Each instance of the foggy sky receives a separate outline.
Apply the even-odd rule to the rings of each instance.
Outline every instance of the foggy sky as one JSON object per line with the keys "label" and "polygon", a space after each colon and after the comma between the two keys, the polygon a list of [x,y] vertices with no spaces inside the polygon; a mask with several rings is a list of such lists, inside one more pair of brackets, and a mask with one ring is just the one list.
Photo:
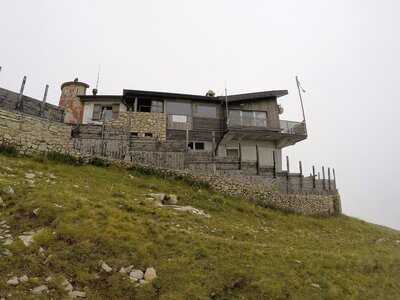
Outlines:
{"label": "foggy sky", "polygon": [[283,119],[301,121],[302,117],[294,77],[298,74],[307,92],[304,96],[309,138],[285,151],[294,166],[302,159],[305,170],[309,173],[314,163],[319,169],[323,165],[335,168],[345,214],[400,229],[399,127],[400,48],[399,29],[400,2],[396,0],[339,0],[335,1],[319,0],[244,1],[220,0],[118,1],[0,0],[0,66],[4,67],[0,75],[0,86],[18,91],[24,74],[28,76],[25,94],[42,99],[45,84],[50,84],[49,101],[58,104],[61,83],[76,78],[95,86],[98,68],[101,64],[100,94],[121,94],[123,88],[202,94],[212,88],[218,95],[222,94],[226,81],[229,94],[277,89],[289,89],[289,95],[279,100],[285,110]]}

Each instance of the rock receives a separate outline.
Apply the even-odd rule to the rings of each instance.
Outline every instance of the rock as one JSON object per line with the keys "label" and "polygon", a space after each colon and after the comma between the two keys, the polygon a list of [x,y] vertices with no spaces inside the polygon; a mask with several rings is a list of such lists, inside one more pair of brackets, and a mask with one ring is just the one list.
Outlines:
{"label": "rock", "polygon": [[174,194],[171,194],[167,195],[164,199],[163,204],[172,205],[176,205],[178,202],[178,197]]}
{"label": "rock", "polygon": [[101,263],[101,267],[104,271],[108,273],[112,271],[112,268],[109,266],[103,261]]}
{"label": "rock", "polygon": [[130,273],[132,271],[133,267],[133,265],[131,265],[127,267],[122,267],[119,272],[125,274]]}
{"label": "rock", "polygon": [[3,255],[8,256],[12,256],[13,255],[10,250],[6,249],[3,251]]}
{"label": "rock", "polygon": [[209,218],[210,216],[203,211],[190,206],[178,206],[173,205],[169,206],[176,210],[184,212],[189,212],[198,215],[203,216]]}
{"label": "rock", "polygon": [[5,207],[5,203],[1,196],[0,197],[0,207]]}
{"label": "rock", "polygon": [[12,244],[13,242],[14,241],[10,238],[8,238],[4,241],[3,245],[7,246]]}
{"label": "rock", "polygon": [[44,256],[45,252],[45,251],[41,246],[38,251],[41,256]]}
{"label": "rock", "polygon": [[15,193],[14,189],[10,186],[3,188],[2,190],[4,194],[10,195],[14,195]]}
{"label": "rock", "polygon": [[139,279],[139,284],[143,285],[143,284],[147,283],[147,281],[142,279],[140,281]]}
{"label": "rock", "polygon": [[15,276],[13,277],[6,282],[8,285],[12,285],[15,286],[19,284],[19,281],[17,277]]}
{"label": "rock", "polygon": [[45,278],[46,283],[47,282],[51,282],[53,280],[52,276],[47,276],[49,277]]}
{"label": "rock", "polygon": [[48,291],[48,287],[46,285],[43,285],[39,286],[33,289],[32,292],[33,294],[38,295],[43,294],[41,293],[46,292]]}
{"label": "rock", "polygon": [[23,235],[19,236],[19,239],[23,242],[26,247],[30,246],[33,242],[33,235]]}
{"label": "rock", "polygon": [[64,290],[68,292],[72,292],[73,291],[73,287],[71,283],[66,279],[61,283],[61,284]]}
{"label": "rock", "polygon": [[29,280],[27,275],[24,275],[20,277],[19,280],[21,282],[27,282]]}
{"label": "rock", "polygon": [[136,269],[137,270],[132,270],[129,275],[130,279],[136,281],[137,281],[144,278],[144,274],[143,271]]}
{"label": "rock", "polygon": [[49,176],[49,178],[53,180],[57,179],[57,178],[54,174],[50,173]]}
{"label": "rock", "polygon": [[39,214],[40,208],[37,208],[33,210],[33,214],[36,216],[40,215]]}
{"label": "rock", "polygon": [[311,285],[312,287],[320,289],[320,285],[315,283],[312,283]]}
{"label": "rock", "polygon": [[157,277],[156,272],[156,270],[154,268],[150,267],[151,268],[147,268],[144,275],[144,279],[147,281],[151,281],[155,279]]}
{"label": "rock", "polygon": [[86,297],[86,293],[85,292],[77,291],[71,291],[70,293],[69,291],[69,296],[72,298],[84,298]]}
{"label": "rock", "polygon": [[152,194],[148,194],[148,196],[153,198],[157,201],[161,202],[161,204],[164,200],[166,196],[164,193],[150,193]]}
{"label": "rock", "polygon": [[400,240],[396,240],[395,244],[396,242],[396,244],[400,244]]}
{"label": "rock", "polygon": [[25,178],[28,179],[32,179],[36,177],[37,176],[33,173],[25,173]]}

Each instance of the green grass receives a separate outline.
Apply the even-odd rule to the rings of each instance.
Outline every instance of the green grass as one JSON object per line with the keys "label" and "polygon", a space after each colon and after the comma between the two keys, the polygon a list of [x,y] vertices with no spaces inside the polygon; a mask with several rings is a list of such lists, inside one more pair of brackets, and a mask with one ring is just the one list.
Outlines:
{"label": "green grass", "polygon": [[[348,217],[318,218],[285,213],[258,207],[248,202],[216,194],[204,187],[194,187],[183,181],[162,179],[138,172],[92,166],[77,166],[51,161],[40,162],[32,159],[0,155],[0,189],[11,185],[15,191],[15,196],[1,194],[6,206],[0,209],[0,220],[7,220],[13,237],[29,230],[44,229],[28,248],[18,241],[7,247],[14,255],[10,257],[0,256],[0,298],[10,294],[12,299],[31,299],[30,288],[46,283],[52,292],[43,298],[61,299],[65,295],[59,283],[62,277],[67,277],[76,289],[87,292],[87,299],[323,299],[400,299],[400,243],[400,233]],[[158,277],[151,283],[137,287],[116,271],[111,274],[101,272],[98,263],[102,259],[115,270],[131,264],[138,268],[155,267]],[[193,206],[211,214],[209,218],[158,207],[145,198],[149,192],[176,193],[180,204]],[[10,277],[28,275],[30,280],[14,288],[5,283]],[[42,172],[41,176],[37,175],[33,188],[26,183],[25,175],[27,171]],[[60,280],[48,284],[43,280],[50,275]],[[39,252],[40,247],[46,250],[43,257]],[[32,212],[40,207],[38,217]],[[0,253],[6,247],[0,245]],[[53,181],[50,174],[57,176]],[[321,288],[311,286],[317,283]]]}

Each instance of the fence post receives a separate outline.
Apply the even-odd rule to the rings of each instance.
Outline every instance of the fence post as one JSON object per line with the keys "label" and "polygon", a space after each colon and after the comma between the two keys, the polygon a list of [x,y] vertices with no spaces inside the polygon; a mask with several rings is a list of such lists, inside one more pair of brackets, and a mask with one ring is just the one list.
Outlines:
{"label": "fence post", "polygon": [[300,191],[304,190],[303,189],[303,172],[302,163],[303,162],[299,161],[299,165],[300,179]]}
{"label": "fence post", "polygon": [[21,86],[19,95],[18,96],[18,100],[16,105],[16,109],[22,112],[23,112],[23,94],[27,78],[27,76],[24,76],[23,79]]}
{"label": "fence post", "polygon": [[330,167],[328,167],[328,190],[331,191],[331,176]]}
{"label": "fence post", "polygon": [[287,172],[286,176],[287,186],[287,193],[289,193],[289,175],[290,171],[289,158],[287,155],[286,157]]}
{"label": "fence post", "polygon": [[272,153],[273,155],[273,178],[276,178],[276,156],[275,151],[274,149]]}
{"label": "fence post", "polygon": [[213,174],[217,173],[216,172],[216,165],[215,161],[216,151],[216,140],[215,131],[212,131],[212,162]]}
{"label": "fence post", "polygon": [[312,166],[312,171],[313,185],[313,189],[317,188],[316,187],[316,181],[315,176],[316,178],[315,171],[315,166]]}
{"label": "fence post", "polygon": [[257,143],[256,145],[256,163],[257,175],[260,175],[260,171],[259,156],[259,148]]}
{"label": "fence post", "polygon": [[238,167],[240,171],[242,168],[242,152],[241,145],[240,143],[238,144],[239,150],[238,152],[239,156],[239,167]]}
{"label": "fence post", "polygon": [[[47,97],[49,86],[50,85],[46,84],[43,99],[40,106],[40,116],[43,117],[44,109],[47,98]],[[48,118],[50,118],[50,115],[48,115]]]}
{"label": "fence post", "polygon": [[335,191],[337,189],[336,184],[336,179],[335,170],[333,167],[333,173],[334,187]]}
{"label": "fence post", "polygon": [[186,126],[186,149],[185,147],[187,153],[189,150],[189,124],[187,121]]}
{"label": "fence post", "polygon": [[326,188],[325,175],[325,169],[323,165],[322,168],[322,172],[323,180],[322,178],[323,182],[322,181],[323,184],[323,190],[327,189]]}

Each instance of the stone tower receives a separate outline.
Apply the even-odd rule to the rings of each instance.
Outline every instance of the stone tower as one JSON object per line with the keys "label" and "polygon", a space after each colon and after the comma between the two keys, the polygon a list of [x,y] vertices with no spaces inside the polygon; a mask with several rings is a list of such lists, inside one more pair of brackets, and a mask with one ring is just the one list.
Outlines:
{"label": "stone tower", "polygon": [[82,122],[83,114],[83,106],[81,102],[78,97],[78,95],[86,95],[86,91],[89,86],[88,84],[81,82],[80,83],[77,77],[74,81],[66,82],[61,85],[61,95],[59,103],[60,107],[64,108],[65,113],[64,122],[70,124],[78,124]]}

